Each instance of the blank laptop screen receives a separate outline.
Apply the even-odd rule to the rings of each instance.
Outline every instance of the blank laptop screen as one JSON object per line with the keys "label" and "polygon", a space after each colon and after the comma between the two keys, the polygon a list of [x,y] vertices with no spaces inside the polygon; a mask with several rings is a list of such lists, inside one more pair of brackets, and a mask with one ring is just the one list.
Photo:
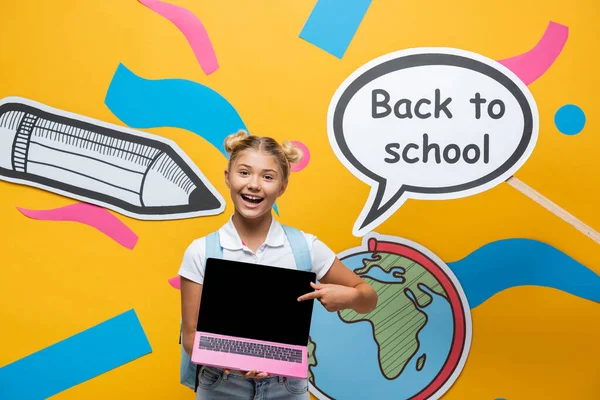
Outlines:
{"label": "blank laptop screen", "polygon": [[309,285],[316,280],[315,273],[218,259],[208,259],[206,267],[197,327],[198,331],[222,335],[302,346],[307,346],[314,300],[298,302],[297,297],[315,290]]}

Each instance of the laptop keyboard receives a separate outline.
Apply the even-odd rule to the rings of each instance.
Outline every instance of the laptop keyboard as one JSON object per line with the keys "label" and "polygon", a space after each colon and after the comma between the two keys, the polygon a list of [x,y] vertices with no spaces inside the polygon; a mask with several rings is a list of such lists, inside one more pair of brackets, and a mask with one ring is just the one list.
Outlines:
{"label": "laptop keyboard", "polygon": [[283,347],[267,345],[221,338],[217,338],[205,336],[201,336],[200,341],[199,348],[206,350],[237,354],[246,355],[250,356],[298,363],[302,363],[302,354],[300,350]]}

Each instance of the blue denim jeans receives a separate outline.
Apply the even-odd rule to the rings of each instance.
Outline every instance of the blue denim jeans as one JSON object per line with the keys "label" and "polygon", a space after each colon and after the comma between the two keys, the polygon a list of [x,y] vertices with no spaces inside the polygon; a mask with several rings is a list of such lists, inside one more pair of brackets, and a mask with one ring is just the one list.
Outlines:
{"label": "blue denim jeans", "polygon": [[199,385],[197,389],[196,396],[196,400],[213,400],[230,399],[253,400],[308,400],[310,397],[308,390],[308,383],[306,379],[300,379],[280,377],[277,376],[260,379],[245,378],[237,373],[224,374],[223,370],[217,368],[202,366],[199,373]]}

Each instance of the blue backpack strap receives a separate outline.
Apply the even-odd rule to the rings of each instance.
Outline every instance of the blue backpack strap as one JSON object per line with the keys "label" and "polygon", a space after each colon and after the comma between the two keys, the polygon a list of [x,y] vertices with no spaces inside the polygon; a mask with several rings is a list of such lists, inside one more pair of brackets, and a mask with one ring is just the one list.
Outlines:
{"label": "blue backpack strap", "polygon": [[312,264],[310,251],[305,237],[303,233],[299,230],[295,228],[284,225],[281,225],[289,241],[297,267],[300,270],[309,272],[312,271]]}
{"label": "blue backpack strap", "polygon": [[[180,369],[180,383],[195,391],[196,391],[199,383],[198,381],[198,377],[200,366],[192,363],[191,358],[185,351],[182,344],[182,331],[180,326],[180,342],[181,346]],[[206,236],[206,243],[204,264],[206,267],[206,258],[223,258],[223,250],[220,244],[220,239],[219,232],[217,231]]]}
{"label": "blue backpack strap", "polygon": [[[199,371],[197,366],[191,362],[191,358],[185,351],[181,343],[180,348],[181,355],[180,356],[180,383],[189,388],[196,391],[198,380],[197,376]],[[180,332],[180,334],[180,344],[182,341]]]}
{"label": "blue backpack strap", "polygon": [[206,266],[206,258],[223,258],[223,250],[220,244],[220,236],[218,231],[215,231],[206,236],[206,240],[205,259],[204,261]]}

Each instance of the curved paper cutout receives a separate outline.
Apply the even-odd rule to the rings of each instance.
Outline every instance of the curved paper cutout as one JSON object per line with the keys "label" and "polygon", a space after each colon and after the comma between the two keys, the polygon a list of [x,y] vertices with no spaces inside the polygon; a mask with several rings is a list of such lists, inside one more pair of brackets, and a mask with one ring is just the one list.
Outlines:
{"label": "curved paper cutout", "polygon": [[568,38],[568,27],[551,21],[548,25],[542,37],[533,49],[520,55],[506,59],[497,61],[511,70],[527,85],[531,84],[546,72],[554,62],[560,54]]}
{"label": "curved paper cutout", "polygon": [[467,297],[471,308],[477,307],[497,293],[513,287],[528,285],[540,286],[552,288],[592,301],[600,302],[600,276],[566,254],[550,245],[535,240],[514,238],[498,241],[487,244],[460,260],[447,264],[457,277]]}
{"label": "curved paper cutout", "polygon": [[171,22],[180,30],[187,40],[193,51],[200,66],[207,75],[211,74],[219,68],[215,52],[207,32],[204,26],[197,16],[190,11],[182,7],[156,0],[138,0],[139,2]]}
{"label": "curved paper cutout", "polygon": [[191,160],[173,141],[160,136],[134,130],[54,108],[25,98],[9,97],[0,100],[0,180],[36,187],[85,202],[95,204],[134,218],[149,220],[177,219],[220,214],[224,209],[226,202]]}
{"label": "curved paper cutout", "polygon": [[116,217],[105,209],[86,203],[78,203],[54,209],[46,210],[33,210],[16,207],[22,214],[32,219],[50,221],[67,221],[78,222],[93,227],[128,249],[133,249],[137,243],[138,237],[135,233]]}
{"label": "curved paper cutout", "polygon": [[116,70],[106,95],[105,103],[114,115],[129,126],[136,128],[174,127],[188,130],[197,134],[213,145],[227,157],[223,143],[226,136],[246,127],[236,110],[225,98],[215,91],[198,83],[182,79],[147,80],[136,75],[122,64]]}
{"label": "curved paper cutout", "polygon": [[0,368],[0,391],[3,399],[13,399],[32,400],[45,399],[152,352],[151,347],[134,309],[126,312],[19,360]]}
{"label": "curved paper cutout", "polygon": [[292,143],[296,146],[303,152],[303,156],[301,162],[297,163],[291,165],[291,172],[298,172],[304,169],[309,164],[310,160],[310,152],[307,146],[303,143],[299,141],[292,141]]}
{"label": "curved paper cutout", "polygon": [[181,286],[180,285],[180,276],[175,276],[177,277],[170,278],[168,281],[170,285],[174,288],[178,290],[180,290]]}

